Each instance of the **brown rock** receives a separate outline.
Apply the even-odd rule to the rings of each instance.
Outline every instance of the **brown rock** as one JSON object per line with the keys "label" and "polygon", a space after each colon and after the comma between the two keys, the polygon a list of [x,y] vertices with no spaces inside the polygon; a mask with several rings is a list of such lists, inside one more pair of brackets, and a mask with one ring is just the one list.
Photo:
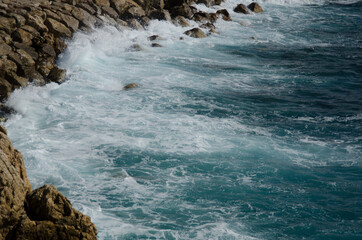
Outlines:
{"label": "brown rock", "polygon": [[218,14],[214,13],[208,13],[200,11],[194,14],[192,19],[196,21],[203,22],[215,22],[218,18]]}
{"label": "brown rock", "polygon": [[183,16],[178,16],[174,18],[174,24],[184,27],[189,27],[190,25],[187,21]]}
{"label": "brown rock", "polygon": [[246,14],[250,14],[250,10],[248,9],[246,5],[242,4],[238,4],[234,9],[234,12]]}
{"label": "brown rock", "polygon": [[51,18],[47,18],[45,22],[46,26],[50,29],[48,30],[53,33],[55,37],[63,37],[63,38],[67,37],[71,37],[71,31],[63,24]]}
{"label": "brown rock", "polygon": [[33,12],[33,14],[29,13],[27,16],[27,24],[33,27],[38,31],[40,32],[44,32],[48,31],[48,28],[45,26],[44,21],[44,17],[42,15],[38,14],[37,14]]}
{"label": "brown rock", "polygon": [[3,43],[9,44],[13,41],[12,40],[11,36],[3,31],[0,30],[0,42],[5,42]]}
{"label": "brown rock", "polygon": [[[2,101],[8,98],[9,97],[12,90],[12,86],[8,81],[1,77],[0,78],[0,101]],[[0,217],[0,223],[1,221],[1,215]],[[1,211],[1,207],[0,210],[0,212],[2,215]]]}
{"label": "brown rock", "polygon": [[61,20],[60,21],[68,27],[68,28],[74,32],[78,30],[79,26],[79,21],[73,17],[69,15],[61,13],[58,13]]}
{"label": "brown rock", "polygon": [[221,15],[223,20],[226,21],[232,21],[231,17],[229,13],[226,9],[220,9],[222,10],[218,10],[216,13],[216,14]]}
{"label": "brown rock", "polygon": [[124,17],[134,17],[139,18],[146,15],[144,10],[140,7],[136,6],[133,6],[131,7],[125,11],[122,15]]}
{"label": "brown rock", "polygon": [[167,20],[165,21],[171,22],[172,20],[170,15],[168,11],[166,10],[154,10],[149,13],[149,17],[152,19],[163,20]]}
{"label": "brown rock", "polygon": [[[110,0],[111,6],[118,12],[121,17],[129,18],[130,17],[141,17],[146,15],[142,7],[135,2],[131,0]],[[134,7],[134,9],[132,9],[130,8]],[[131,9],[130,11],[128,10]],[[135,15],[132,14],[137,14]]]}
{"label": "brown rock", "polygon": [[193,12],[189,5],[184,3],[184,4],[175,7],[171,9],[172,16],[180,16],[191,19],[194,13]]}
{"label": "brown rock", "polygon": [[215,1],[213,0],[197,0],[196,3],[201,4],[203,4],[209,7],[213,5],[215,5]]}
{"label": "brown rock", "polygon": [[19,56],[21,60],[21,64],[27,66],[33,66],[35,65],[35,61],[33,60],[32,56],[30,56],[27,52],[22,49],[17,49],[16,51]]}
{"label": "brown rock", "polygon": [[107,14],[108,15],[114,19],[117,19],[118,18],[118,14],[113,8],[104,6],[103,5],[102,10],[103,14]]}
{"label": "brown rock", "polygon": [[24,78],[19,76],[14,72],[8,72],[5,77],[8,81],[8,82],[17,87],[25,87],[28,83],[29,82],[27,78]]}
{"label": "brown rock", "polygon": [[[80,3],[82,4],[77,4],[76,6],[81,8],[88,12],[90,14],[94,16],[97,11],[97,10],[93,8],[93,7],[86,3]],[[99,6],[102,7],[107,7],[105,6]]]}
{"label": "brown rock", "polygon": [[32,40],[34,36],[30,33],[20,28],[17,29],[17,30],[12,33],[12,37],[14,41],[15,41],[29,45],[33,44],[32,43]]}
{"label": "brown rock", "polygon": [[81,8],[74,7],[71,12],[74,17],[79,21],[81,26],[84,27],[89,28],[89,29],[93,27],[96,22],[96,18],[90,14],[86,11]]}
{"label": "brown rock", "polygon": [[56,53],[52,46],[48,44],[44,44],[42,47],[41,51],[50,57],[54,58],[56,57]]}
{"label": "brown rock", "polygon": [[109,0],[94,0],[95,4],[99,6],[104,6],[109,7],[110,5],[110,4]]}
{"label": "brown rock", "polygon": [[129,19],[128,25],[130,28],[139,30],[143,29],[143,26],[135,19],[131,19],[130,21]]}
{"label": "brown rock", "polygon": [[183,33],[191,37],[196,38],[205,38],[206,36],[204,32],[199,28],[194,28],[190,30],[189,30]]}
{"label": "brown rock", "polygon": [[0,43],[0,56],[5,56],[9,54],[12,50],[12,48],[5,43]]}
{"label": "brown rock", "polygon": [[8,15],[16,20],[17,27],[20,27],[24,25],[26,21],[25,17],[24,17],[21,15],[15,13],[11,13]]}
{"label": "brown rock", "polygon": [[123,89],[126,90],[127,90],[139,87],[139,84],[135,83],[132,83],[125,85]]}
{"label": "brown rock", "polygon": [[0,16],[0,29],[3,30],[9,34],[16,28],[16,20],[12,18],[8,18]]}
{"label": "brown rock", "polygon": [[48,78],[49,81],[55,82],[59,84],[63,82],[66,76],[66,70],[58,68],[56,65],[50,72],[47,78]]}
{"label": "brown rock", "polygon": [[254,2],[250,4],[249,3],[248,8],[255,13],[259,13],[263,12],[263,9],[262,8],[258,3]]}
{"label": "brown rock", "polygon": [[39,55],[37,51],[33,48],[27,45],[22,43],[14,42],[13,45],[15,48],[24,50],[27,53],[31,56],[34,61],[37,61]]}
{"label": "brown rock", "polygon": [[8,59],[4,58],[0,58],[0,77],[5,77],[6,72],[15,72],[17,71],[17,67],[16,63]]}

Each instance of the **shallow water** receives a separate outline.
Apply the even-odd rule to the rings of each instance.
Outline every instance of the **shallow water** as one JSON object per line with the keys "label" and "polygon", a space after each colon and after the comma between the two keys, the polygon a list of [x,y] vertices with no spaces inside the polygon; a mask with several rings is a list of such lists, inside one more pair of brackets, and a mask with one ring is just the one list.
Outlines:
{"label": "shallow water", "polygon": [[[68,49],[59,57],[59,65],[68,70],[68,81],[61,85],[51,84],[44,87],[30,87],[15,92],[7,103],[19,112],[6,123],[11,141],[24,154],[29,178],[34,188],[46,183],[56,185],[72,202],[75,207],[90,216],[97,227],[99,239],[361,239],[362,195],[362,26],[362,1],[260,1],[266,12],[254,15],[241,15],[231,12],[239,1],[232,0],[215,9],[198,6],[201,10],[210,11],[227,7],[232,16],[233,22],[218,21],[216,25],[220,34],[203,39],[179,38],[186,29],[154,20],[146,31],[121,30],[108,26],[89,34],[77,33],[68,44]],[[151,48],[147,37],[156,34],[160,35],[162,48]],[[122,90],[123,86],[134,81],[141,87],[127,91]],[[143,51],[131,51],[130,47],[137,42]]]}

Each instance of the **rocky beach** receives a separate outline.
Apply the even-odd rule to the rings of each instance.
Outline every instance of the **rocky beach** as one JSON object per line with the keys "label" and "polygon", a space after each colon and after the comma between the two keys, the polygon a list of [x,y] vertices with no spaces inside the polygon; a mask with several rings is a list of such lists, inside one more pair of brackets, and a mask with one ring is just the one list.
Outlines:
{"label": "rocky beach", "polygon": [[[67,71],[57,66],[56,62],[57,58],[67,47],[66,40],[71,38],[76,31],[92,32],[94,28],[110,25],[120,28],[143,29],[154,19],[167,21],[185,27],[190,26],[188,20],[199,22],[199,27],[191,28],[183,33],[194,38],[203,38],[210,34],[218,34],[214,24],[220,17],[225,21],[232,21],[229,12],[224,8],[211,13],[203,12],[192,6],[195,2],[187,0],[92,0],[56,0],[52,1],[44,0],[29,1],[25,0],[0,0],[0,100],[4,103],[15,89],[24,88],[29,85],[36,86],[42,86],[52,82],[62,84],[67,78]],[[0,126],[0,223],[0,239],[96,239],[97,231],[89,217],[74,209],[68,199],[53,186],[47,185],[33,190],[28,180],[23,158],[20,152],[14,149],[9,139],[5,128]],[[233,11],[244,14],[258,13],[264,11],[256,2],[247,6],[243,4],[238,4]],[[1,103],[2,122],[15,111]],[[207,6],[219,5],[222,1],[214,0],[200,0],[196,2]],[[124,89],[138,87],[137,83],[125,85]],[[160,37],[155,35],[148,38],[152,41]],[[141,48],[135,44],[132,48],[137,51]],[[152,43],[152,47],[162,47],[157,43]]]}

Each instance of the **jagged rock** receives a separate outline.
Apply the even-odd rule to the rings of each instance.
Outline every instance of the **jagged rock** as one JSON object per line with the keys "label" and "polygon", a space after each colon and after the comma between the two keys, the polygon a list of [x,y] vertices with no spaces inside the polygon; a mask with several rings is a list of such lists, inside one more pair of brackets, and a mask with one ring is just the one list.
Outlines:
{"label": "jagged rock", "polygon": [[27,24],[35,28],[37,31],[42,32],[46,32],[48,30],[45,24],[44,23],[44,19],[42,15],[41,17],[41,14],[33,12],[34,13],[29,13],[27,16]]}
{"label": "jagged rock", "polygon": [[229,13],[226,9],[220,9],[222,10],[218,10],[216,13],[216,14],[221,15],[223,20],[228,21],[232,21],[231,17]]}
{"label": "jagged rock", "polygon": [[4,43],[0,43],[0,56],[5,56],[9,54],[12,50],[12,49],[8,44]]}
{"label": "jagged rock", "polygon": [[180,16],[191,19],[194,13],[193,12],[189,5],[188,5],[184,3],[184,4],[175,7],[171,9],[172,16],[177,17],[175,16]]}
{"label": "jagged rock", "polygon": [[118,17],[118,13],[112,8],[111,7],[103,6],[102,9],[103,14],[107,14],[108,15],[112,18],[116,18],[115,19]]}
{"label": "jagged rock", "polygon": [[32,34],[20,28],[19,28],[13,32],[12,35],[12,39],[15,41],[29,45],[33,44],[32,43],[32,39],[35,37]]}
{"label": "jagged rock", "polygon": [[234,9],[234,12],[246,14],[250,14],[250,11],[246,5],[242,4],[238,4]]}
{"label": "jagged rock", "polygon": [[143,29],[143,27],[136,19],[132,19],[128,22],[128,26],[133,29],[139,30]]}
{"label": "jagged rock", "polygon": [[174,24],[177,25],[184,27],[189,27],[190,25],[187,21],[183,16],[178,16],[174,18]]}
{"label": "jagged rock", "polygon": [[165,21],[171,22],[172,20],[170,14],[167,10],[154,10],[149,13],[149,17],[152,19],[163,20],[167,20]]}
{"label": "jagged rock", "polygon": [[26,78],[21,77],[16,74],[15,72],[7,72],[5,77],[8,81],[10,83],[16,86],[17,87],[25,87],[28,83],[28,79]]}
{"label": "jagged rock", "polygon": [[139,87],[139,84],[135,83],[132,83],[125,85],[123,89],[126,90],[127,90]]}
{"label": "jagged rock", "polygon": [[125,18],[134,17],[141,17],[146,15],[144,10],[138,4],[131,0],[111,0],[111,6],[118,12],[120,16]]}
{"label": "jagged rock", "polygon": [[8,72],[15,72],[17,71],[17,67],[16,63],[6,58],[0,58],[0,77],[4,77],[7,71]]}
{"label": "jagged rock", "polygon": [[63,24],[51,18],[47,18],[45,22],[46,25],[53,34],[57,37],[71,37],[71,31]]}
{"label": "jagged rock", "polygon": [[194,28],[190,30],[189,30],[183,33],[191,37],[196,38],[205,38],[206,36],[204,32],[199,28]]}
{"label": "jagged rock", "polygon": [[0,16],[0,29],[3,30],[9,34],[16,28],[16,20],[12,18],[8,18]]}
{"label": "jagged rock", "polygon": [[12,83],[11,85],[6,79],[5,79],[1,77],[0,78],[0,101],[2,101],[6,99],[10,96],[10,94],[13,89]]}
{"label": "jagged rock", "polygon": [[218,18],[218,14],[214,13],[208,13],[200,11],[198,12],[197,12],[193,15],[192,19],[199,22],[215,22]]}
{"label": "jagged rock", "polygon": [[59,84],[63,82],[66,76],[66,70],[58,68],[56,65],[50,72],[47,78],[49,79],[49,81],[55,82]]}
{"label": "jagged rock", "polygon": [[79,21],[73,17],[69,15],[65,14],[58,12],[60,13],[58,13],[62,23],[64,24],[74,32],[78,30],[79,26]]}
{"label": "jagged rock", "polygon": [[71,12],[74,17],[78,20],[81,26],[87,28],[87,29],[91,29],[93,27],[96,22],[96,18],[90,14],[86,11],[81,8],[73,7],[72,11]]}
{"label": "jagged rock", "polygon": [[24,50],[27,53],[31,56],[34,61],[37,61],[39,55],[37,51],[33,48],[27,45],[22,43],[14,42],[13,45],[15,48]]}
{"label": "jagged rock", "polygon": [[263,9],[262,8],[258,3],[254,2],[250,4],[249,3],[248,8],[255,13],[259,13],[263,12]]}

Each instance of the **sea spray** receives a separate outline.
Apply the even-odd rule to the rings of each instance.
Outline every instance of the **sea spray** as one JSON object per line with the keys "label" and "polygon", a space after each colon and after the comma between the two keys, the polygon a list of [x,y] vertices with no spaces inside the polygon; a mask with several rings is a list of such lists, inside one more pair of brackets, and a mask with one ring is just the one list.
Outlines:
{"label": "sea spray", "polygon": [[[97,226],[100,239],[225,239],[358,238],[361,234],[360,226],[362,190],[361,184],[361,71],[360,24],[360,6],[340,5],[331,2],[317,2],[323,9],[305,1],[263,1],[264,14],[242,15],[232,12],[238,1],[228,1],[220,7],[206,8],[203,4],[196,7],[210,12],[227,7],[234,22],[217,21],[216,25],[218,33],[203,39],[193,39],[182,34],[188,29],[160,21],[153,21],[146,30],[136,31],[107,26],[90,33],[78,33],[69,41],[67,50],[59,58],[59,65],[68,71],[68,79],[63,85],[51,84],[44,87],[31,86],[14,92],[7,103],[18,111],[6,124],[13,143],[24,155],[30,179],[34,187],[47,183],[56,185],[83,212],[90,215]],[[161,48],[152,48],[148,36],[159,35]],[[137,83],[140,87],[127,91],[122,90],[127,83]],[[134,44],[138,44],[142,50],[133,52],[130,48]]]}

